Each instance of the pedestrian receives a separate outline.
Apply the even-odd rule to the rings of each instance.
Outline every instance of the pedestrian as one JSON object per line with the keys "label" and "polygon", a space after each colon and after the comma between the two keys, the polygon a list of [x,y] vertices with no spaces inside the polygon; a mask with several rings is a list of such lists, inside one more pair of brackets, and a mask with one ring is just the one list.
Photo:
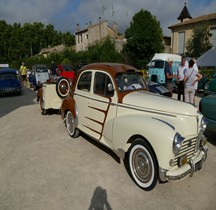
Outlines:
{"label": "pedestrian", "polygon": [[[196,63],[196,58],[195,57],[191,58],[193,59],[194,63],[193,67],[196,72],[198,73],[199,71],[198,67]],[[198,82],[196,82],[195,85],[195,95],[196,97],[198,86]],[[194,98],[194,104],[195,102],[195,96]]]}
{"label": "pedestrian", "polygon": [[58,73],[56,71],[57,67],[56,65],[53,60],[51,63],[51,75],[54,76]]}
{"label": "pedestrian", "polygon": [[183,101],[185,101],[184,96],[184,76],[187,70],[186,59],[186,57],[184,56],[182,56],[180,65],[179,66],[177,70],[177,74],[178,80],[177,78],[178,94],[178,100],[181,100],[181,94],[183,97]]}
{"label": "pedestrian", "polygon": [[190,102],[188,103],[194,104],[195,88],[195,83],[199,81],[201,78],[202,80],[202,75],[196,71],[193,67],[194,66],[194,62],[195,61],[191,60],[189,62],[189,67],[186,72],[184,77],[185,87],[184,94],[185,92],[185,102]]}
{"label": "pedestrian", "polygon": [[22,80],[22,85],[26,85],[27,79],[27,67],[26,67],[24,62],[22,62],[20,68],[20,72]]}
{"label": "pedestrian", "polygon": [[30,87],[30,83],[29,78],[31,74],[31,73],[30,69],[27,69],[27,74],[26,81],[26,85],[29,89]]}
{"label": "pedestrian", "polygon": [[173,59],[169,58],[168,59],[164,70],[165,76],[166,87],[169,91],[169,97],[172,97],[173,89],[173,78],[177,79],[177,75],[174,75],[172,69]]}

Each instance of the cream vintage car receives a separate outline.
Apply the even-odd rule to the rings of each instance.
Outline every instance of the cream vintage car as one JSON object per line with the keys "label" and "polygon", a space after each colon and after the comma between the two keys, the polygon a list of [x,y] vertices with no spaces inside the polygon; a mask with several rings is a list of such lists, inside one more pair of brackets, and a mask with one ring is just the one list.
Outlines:
{"label": "cream vintage car", "polygon": [[100,64],[89,64],[82,68],[74,79],[71,94],[63,100],[61,108],[61,116],[65,123],[69,135],[74,138],[78,136],[80,131],[83,132],[102,144],[114,151],[120,158],[125,160],[128,164],[129,170],[136,184],[143,189],[147,191],[154,188],[158,180],[162,182],[180,180],[186,177],[191,176],[198,170],[202,168],[203,163],[207,157],[207,139],[203,134],[206,128],[206,123],[202,114],[198,112],[196,107],[190,104],[166,97],[147,92],[147,86],[144,80],[135,68],[121,64],[102,63]]}

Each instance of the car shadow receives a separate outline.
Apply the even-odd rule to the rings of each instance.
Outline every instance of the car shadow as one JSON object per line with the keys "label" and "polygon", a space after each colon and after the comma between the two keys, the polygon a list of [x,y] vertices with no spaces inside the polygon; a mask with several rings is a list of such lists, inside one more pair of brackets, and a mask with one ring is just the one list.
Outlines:
{"label": "car shadow", "polygon": [[5,95],[1,95],[0,98],[0,117],[2,117],[15,110],[19,108],[20,107],[35,104],[36,102],[36,93],[31,90],[31,89],[24,87],[23,88],[21,95],[9,94]]}
{"label": "car shadow", "polygon": [[95,146],[101,150],[102,150],[114,159],[117,163],[121,163],[120,158],[111,150],[102,144],[97,141],[93,139],[87,135],[83,133],[81,133],[80,136],[82,137],[90,143]]}
{"label": "car shadow", "polygon": [[210,143],[215,146],[216,146],[216,132],[206,129],[205,133],[204,134],[207,138],[209,143]]}

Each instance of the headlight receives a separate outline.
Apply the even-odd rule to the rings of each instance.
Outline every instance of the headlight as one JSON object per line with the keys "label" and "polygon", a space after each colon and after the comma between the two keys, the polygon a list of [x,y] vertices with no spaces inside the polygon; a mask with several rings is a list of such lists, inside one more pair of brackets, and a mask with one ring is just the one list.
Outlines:
{"label": "headlight", "polygon": [[176,133],[173,139],[173,152],[176,156],[180,150],[182,142],[183,142],[184,138],[185,137],[183,137],[178,133]]}
{"label": "headlight", "polygon": [[201,120],[200,126],[203,131],[205,131],[207,126],[207,120],[203,117]]}

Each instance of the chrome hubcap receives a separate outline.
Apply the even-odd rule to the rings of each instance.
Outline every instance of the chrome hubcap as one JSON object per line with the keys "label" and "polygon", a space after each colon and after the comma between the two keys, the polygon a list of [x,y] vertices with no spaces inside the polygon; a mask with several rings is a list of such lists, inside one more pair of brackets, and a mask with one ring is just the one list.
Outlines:
{"label": "chrome hubcap", "polygon": [[73,135],[75,128],[74,124],[74,120],[73,116],[71,112],[68,112],[67,114],[66,123],[68,131],[70,135]]}
{"label": "chrome hubcap", "polygon": [[133,154],[132,161],[133,159],[133,169],[135,174],[140,181],[146,183],[144,182],[148,182],[151,178],[152,172],[151,160],[150,160],[148,155],[145,151],[141,149],[137,149]]}

